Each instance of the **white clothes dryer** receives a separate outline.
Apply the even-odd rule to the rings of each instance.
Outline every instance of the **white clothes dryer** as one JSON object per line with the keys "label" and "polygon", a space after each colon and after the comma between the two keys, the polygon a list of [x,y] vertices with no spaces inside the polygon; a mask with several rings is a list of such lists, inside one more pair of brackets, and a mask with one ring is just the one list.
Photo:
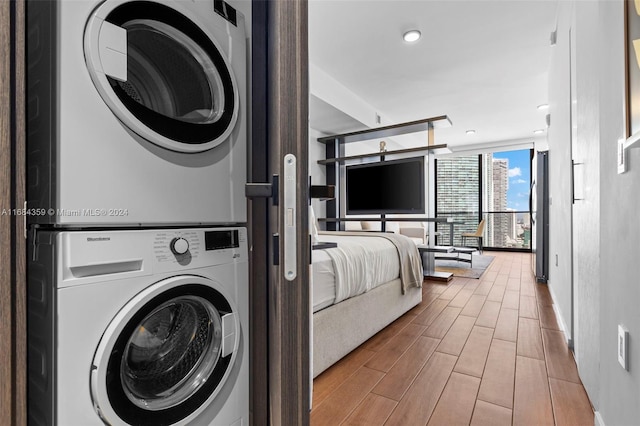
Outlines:
{"label": "white clothes dryer", "polygon": [[244,194],[247,170],[247,42],[244,16],[222,0],[84,0],[34,1],[27,3],[28,32],[27,36],[28,156],[28,207],[43,212],[31,218],[34,223],[61,225],[140,225],[229,224],[246,222],[246,200]]}
{"label": "white clothes dryer", "polygon": [[153,230],[37,232],[31,245],[28,296],[28,423],[36,425],[191,425],[240,426],[248,424],[249,401],[248,366],[248,261],[246,228],[193,228]]}

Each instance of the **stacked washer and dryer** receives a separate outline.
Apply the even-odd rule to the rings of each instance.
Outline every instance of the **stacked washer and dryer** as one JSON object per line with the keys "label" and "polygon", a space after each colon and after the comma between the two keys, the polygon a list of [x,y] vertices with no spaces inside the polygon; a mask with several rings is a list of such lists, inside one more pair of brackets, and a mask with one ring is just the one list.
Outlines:
{"label": "stacked washer and dryer", "polygon": [[30,425],[246,425],[248,421],[248,261],[245,187],[247,170],[247,54],[244,16],[222,0],[70,0],[48,1],[27,1],[28,190],[29,234],[28,297],[28,416]]}

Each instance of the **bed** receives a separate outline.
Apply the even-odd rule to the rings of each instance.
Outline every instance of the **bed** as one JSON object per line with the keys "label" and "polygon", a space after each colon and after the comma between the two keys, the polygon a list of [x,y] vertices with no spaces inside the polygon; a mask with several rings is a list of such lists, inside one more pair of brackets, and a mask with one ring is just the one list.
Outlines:
{"label": "bed", "polygon": [[417,304],[422,300],[422,264],[414,242],[404,236],[391,233],[351,232],[320,232],[317,236],[318,242],[336,242],[338,247],[313,251],[312,299],[313,313],[312,361],[313,377],[315,377]]}

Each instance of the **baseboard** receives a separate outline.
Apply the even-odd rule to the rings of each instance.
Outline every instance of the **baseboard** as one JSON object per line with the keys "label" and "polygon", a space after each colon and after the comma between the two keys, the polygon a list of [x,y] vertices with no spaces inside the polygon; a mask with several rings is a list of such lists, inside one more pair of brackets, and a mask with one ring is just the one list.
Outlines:
{"label": "baseboard", "polygon": [[556,298],[553,291],[551,286],[547,282],[547,286],[553,302],[552,306],[559,326],[564,335],[567,346],[571,349],[573,349],[573,342],[571,334],[564,320],[560,310],[557,303],[555,302]]}
{"label": "baseboard", "polygon": [[569,332],[567,331],[568,329],[563,319],[560,311],[557,304],[554,303],[552,306],[553,306],[554,312],[560,328],[564,335],[567,346],[571,349],[573,349],[573,341],[571,337]]}
{"label": "baseboard", "polygon": [[595,411],[594,416],[594,426],[605,426],[604,420],[603,420],[601,415],[599,411]]}

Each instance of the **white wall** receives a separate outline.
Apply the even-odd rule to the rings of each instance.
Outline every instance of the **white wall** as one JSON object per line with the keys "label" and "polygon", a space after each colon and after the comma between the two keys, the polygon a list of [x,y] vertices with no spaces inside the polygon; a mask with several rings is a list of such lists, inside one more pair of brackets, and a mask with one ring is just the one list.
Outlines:
{"label": "white wall", "polygon": [[[571,126],[566,103],[567,90],[570,85],[567,54],[567,35],[570,28],[575,33],[575,56],[576,142],[573,148],[573,159],[585,165],[575,167],[580,177],[576,191],[582,193],[584,200],[575,203],[573,234],[574,264],[575,353],[581,379],[600,418],[607,425],[639,424],[640,411],[640,346],[636,342],[640,341],[640,264],[637,260],[640,226],[638,217],[640,210],[640,149],[629,150],[629,172],[617,175],[616,158],[616,143],[624,132],[624,79],[623,2],[599,0],[590,2],[578,1],[560,1],[557,49],[553,54],[550,81],[551,125],[549,136],[553,204],[551,208],[551,249],[552,259],[550,287],[565,319],[570,320],[567,297],[569,274],[566,265],[570,250],[566,243],[568,215],[561,210],[569,207],[567,193],[571,188],[571,179],[566,170],[570,152],[566,139]],[[617,324],[626,325],[630,334],[629,355],[630,371],[625,371],[617,362]],[[559,266],[555,268],[554,255],[559,254]]]}
{"label": "white wall", "polygon": [[571,2],[560,2],[558,12],[557,38],[556,45],[550,48],[551,55],[549,75],[549,113],[551,118],[548,130],[549,168],[549,193],[550,197],[549,216],[550,229],[549,236],[549,270],[548,285],[551,292],[567,338],[571,340],[572,310],[571,274],[572,270],[571,247],[571,219],[572,199],[571,176],[571,131],[570,111],[571,107],[570,90],[570,30],[573,8]]}
{"label": "white wall", "polygon": [[574,309],[577,320],[574,325],[574,344],[577,364],[583,383],[595,407],[599,406],[599,373],[600,311],[601,267],[600,260],[601,246],[600,153],[601,149],[600,132],[601,118],[600,93],[599,88],[601,57],[604,47],[601,43],[601,39],[608,32],[599,17],[600,1],[589,2],[577,1],[575,5],[576,66],[577,138],[573,153],[575,161],[583,164],[575,168],[575,175],[582,174],[583,183],[576,179],[576,193],[580,192],[584,194],[581,201],[577,201],[574,206]]}
{"label": "white wall", "polygon": [[[372,105],[365,101],[341,83],[325,72],[317,65],[309,63],[310,94],[314,96],[361,123],[368,128],[373,128],[401,123],[389,114]],[[393,138],[386,138],[387,150],[426,145],[426,133],[419,133],[400,136]],[[352,151],[351,155],[357,155],[358,153],[371,152],[370,148],[373,143],[374,151],[377,150],[378,141],[372,141],[366,144],[353,143],[349,145]]]}
{"label": "white wall", "polygon": [[[309,68],[310,93],[323,101],[348,115],[354,119],[362,123],[368,127],[375,127],[390,124],[386,117],[350,90],[314,64],[310,63]],[[376,114],[380,116],[381,123],[376,123]]]}
{"label": "white wall", "polygon": [[[629,150],[630,169],[626,174],[618,175],[616,165],[616,141],[623,136],[624,123],[623,116],[624,89],[623,2],[600,1],[590,24],[600,23],[600,28],[596,35],[599,39],[598,51],[590,55],[590,64],[599,74],[599,79],[593,83],[600,87],[600,123],[598,144],[600,148],[600,182],[602,190],[600,196],[601,229],[600,240],[600,282],[597,307],[600,311],[599,332],[599,400],[598,409],[606,425],[638,424],[640,420],[640,320],[640,263],[638,259],[640,236],[640,190],[640,153],[638,149]],[[617,363],[617,324],[624,324],[630,331],[630,371],[623,370]]]}

